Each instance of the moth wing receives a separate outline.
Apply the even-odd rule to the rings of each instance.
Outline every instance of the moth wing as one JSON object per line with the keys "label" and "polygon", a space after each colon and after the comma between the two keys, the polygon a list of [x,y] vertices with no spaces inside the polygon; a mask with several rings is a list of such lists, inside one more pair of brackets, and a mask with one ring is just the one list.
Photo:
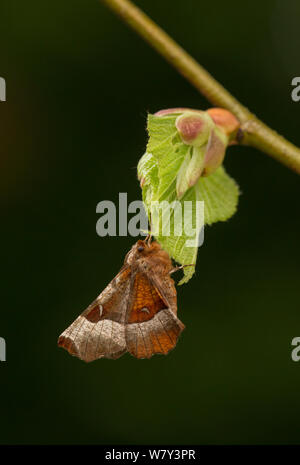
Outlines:
{"label": "moth wing", "polygon": [[131,271],[130,267],[125,267],[119,273],[108,285],[91,305],[61,334],[58,340],[58,346],[64,348],[71,354],[87,362],[90,362],[99,358],[111,358],[115,359],[126,353],[125,327],[126,311],[130,289],[130,279]]}
{"label": "moth wing", "polygon": [[174,282],[170,275],[168,274],[161,276],[157,276],[157,274],[150,270],[148,273],[148,276],[150,281],[156,289],[164,302],[167,306],[167,307],[171,309],[176,316],[177,314],[177,294]]}
{"label": "moth wing", "polygon": [[137,272],[132,278],[130,302],[127,311],[127,322],[125,330],[125,334],[127,349],[131,354],[138,358],[149,358],[155,354],[166,354],[175,347],[180,334],[185,327],[170,307],[167,301],[161,294],[151,279],[145,274],[141,272]]}

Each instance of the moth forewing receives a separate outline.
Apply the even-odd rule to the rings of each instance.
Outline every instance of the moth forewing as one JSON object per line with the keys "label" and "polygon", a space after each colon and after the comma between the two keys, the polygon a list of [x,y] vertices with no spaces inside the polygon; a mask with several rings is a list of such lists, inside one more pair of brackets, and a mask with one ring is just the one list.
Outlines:
{"label": "moth forewing", "polygon": [[58,341],[58,345],[66,349],[72,355],[74,355],[88,362],[100,358],[117,358],[126,352],[125,333],[125,320],[127,300],[129,295],[130,285],[130,275],[131,271],[130,267],[123,267],[118,274],[87,309],[63,332]]}

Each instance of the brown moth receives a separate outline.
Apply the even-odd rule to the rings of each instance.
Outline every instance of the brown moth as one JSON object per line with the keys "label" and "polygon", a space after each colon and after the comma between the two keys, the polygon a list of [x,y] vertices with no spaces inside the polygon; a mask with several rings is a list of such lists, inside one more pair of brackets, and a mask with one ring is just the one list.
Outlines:
{"label": "brown moth", "polygon": [[123,266],[117,275],[96,299],[59,337],[58,346],[65,348],[70,354],[74,355],[87,362],[102,358],[117,359],[127,351],[137,358],[149,358],[154,354],[166,354],[175,347],[180,334],[185,327],[177,317],[177,297],[174,282],[169,273],[174,271],[170,257],[157,242],[151,242],[147,239],[138,241],[126,255]]}

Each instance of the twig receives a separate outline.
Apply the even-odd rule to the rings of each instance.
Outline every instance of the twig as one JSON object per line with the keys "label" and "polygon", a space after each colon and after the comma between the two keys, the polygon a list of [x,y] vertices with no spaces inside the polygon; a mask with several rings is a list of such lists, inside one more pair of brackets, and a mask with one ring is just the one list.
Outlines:
{"label": "twig", "polygon": [[255,147],[266,153],[291,169],[300,174],[300,149],[278,134],[262,122],[234,97],[217,81],[194,59],[168,35],[143,12],[138,8],[129,0],[100,0],[104,3],[116,13],[141,36],[170,63],[202,94],[213,104],[225,108],[233,113],[239,120],[241,124],[241,130],[239,134],[239,143]]}

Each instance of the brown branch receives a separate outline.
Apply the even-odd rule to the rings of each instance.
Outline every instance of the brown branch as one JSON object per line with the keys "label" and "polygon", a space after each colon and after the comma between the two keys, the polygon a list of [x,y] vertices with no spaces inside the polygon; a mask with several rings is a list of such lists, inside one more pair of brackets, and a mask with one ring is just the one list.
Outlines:
{"label": "brown branch", "polygon": [[300,174],[300,149],[278,134],[262,122],[234,97],[217,81],[194,59],[143,12],[138,8],[129,0],[100,0],[104,3],[116,13],[133,29],[141,36],[171,64],[202,94],[213,104],[227,109],[233,113],[240,121],[242,130],[239,142],[245,145],[249,145],[257,148],[266,153],[291,169]]}

